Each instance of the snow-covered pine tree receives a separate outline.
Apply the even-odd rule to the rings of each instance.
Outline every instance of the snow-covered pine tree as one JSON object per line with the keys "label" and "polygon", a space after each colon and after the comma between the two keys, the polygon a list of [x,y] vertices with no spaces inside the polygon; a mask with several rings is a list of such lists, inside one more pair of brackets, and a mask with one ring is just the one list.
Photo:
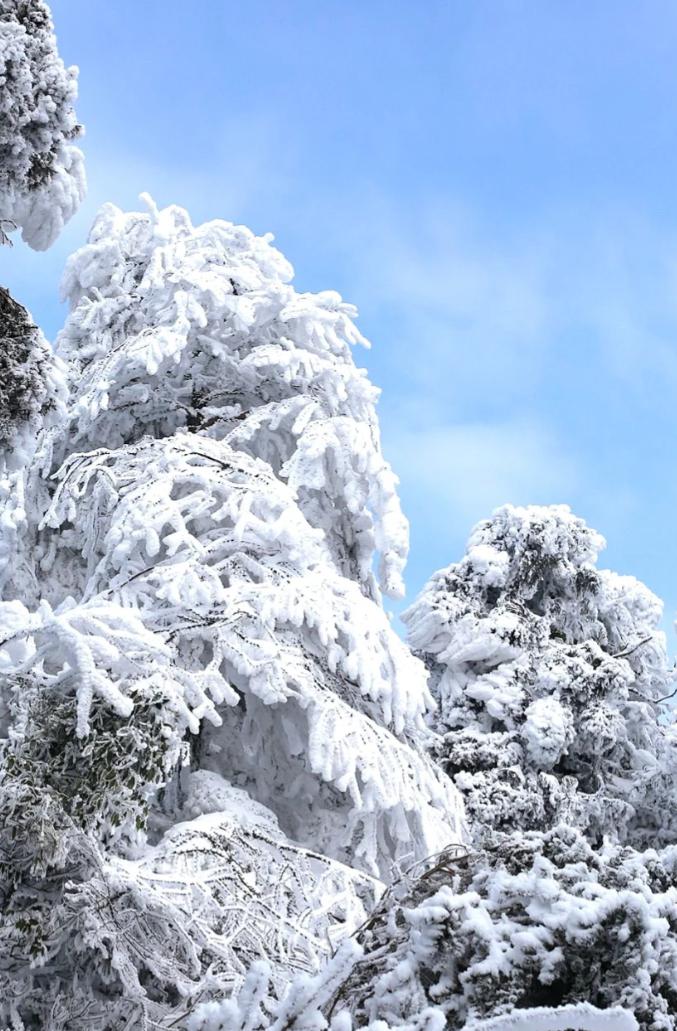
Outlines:
{"label": "snow-covered pine tree", "polygon": [[[58,344],[71,376],[68,412],[56,428],[46,429],[30,473],[30,534],[25,534],[23,591],[3,604],[0,655],[6,677],[4,806],[22,806],[20,861],[4,871],[6,902],[0,932],[16,959],[4,976],[5,1018],[38,1027],[48,1012],[56,1027],[111,1028],[179,1023],[197,1000],[229,994],[255,958],[268,957],[278,988],[294,970],[313,970],[339,939],[354,929],[396,869],[460,839],[464,834],[461,796],[424,754],[425,670],[390,629],[371,564],[377,551],[381,588],[397,593],[408,537],[392,474],[381,453],[374,407],[376,392],[352,360],[353,312],[336,294],[299,295],[290,284],[291,268],[267,239],[221,221],[194,228],[183,210],[151,207],[149,215],[103,208],[87,245],[70,260],[63,285],[72,309]],[[50,826],[69,825],[74,859],[59,833],[48,856],[32,860],[36,809],[14,800],[41,791],[54,808]]]}
{"label": "snow-covered pine tree", "polygon": [[79,206],[84,196],[85,180],[82,153],[72,143],[82,132],[73,108],[77,93],[77,68],[65,68],[57,50],[50,10],[44,0],[0,0],[0,232],[5,240],[14,228],[21,227],[23,240],[38,251],[48,248]]}
{"label": "snow-covered pine tree", "polygon": [[389,595],[402,593],[401,572],[406,558],[408,529],[397,500],[396,479],[381,454],[374,405],[378,392],[351,358],[352,346],[367,343],[353,324],[354,309],[333,292],[300,294],[289,284],[294,271],[266,236],[258,238],[245,228],[214,221],[193,229],[185,212],[173,207],[151,215],[123,214],[110,205],[98,216],[88,245],[71,258],[62,286],[74,309],[59,342],[59,353],[70,361],[74,391],[70,418],[58,454],[133,443],[146,435],[164,438],[184,429],[259,458],[288,486],[308,523],[321,530],[338,571],[359,583],[366,594],[375,597],[371,557],[378,551],[380,585]]}
{"label": "snow-covered pine tree", "polygon": [[[478,849],[450,849],[392,885],[363,926],[316,975],[295,978],[281,1002],[259,969],[237,1000],[195,1009],[189,1031],[213,1031],[223,1025],[242,1031],[304,1031],[328,1025],[332,1031],[506,1031],[510,1029],[674,1031],[677,1026],[677,899],[673,811],[675,759],[673,725],[661,699],[672,692],[663,636],[658,630],[660,603],[638,581],[595,568],[603,539],[563,507],[517,509],[507,505],[474,530],[464,559],[436,574],[404,617],[412,644],[427,663],[439,708],[433,715],[437,756],[465,797]],[[628,842],[640,847],[668,840],[664,849],[636,851]]]}
{"label": "snow-covered pine tree", "polygon": [[25,584],[26,576],[32,576],[32,561],[25,565],[26,550],[22,543],[26,528],[25,468],[33,455],[40,430],[54,424],[63,416],[66,391],[63,365],[53,354],[46,340],[24,307],[13,299],[8,291],[0,287],[0,526],[0,598],[12,597],[15,592],[14,583]]}
{"label": "snow-covered pine tree", "polygon": [[23,470],[34,454],[38,432],[44,427],[54,424],[63,414],[66,389],[62,363],[54,357],[44,337],[24,307],[12,298],[8,291],[0,287],[0,518],[3,526],[0,536],[0,598],[8,589],[8,581],[17,574],[18,544],[26,526],[25,478]]}
{"label": "snow-covered pine tree", "polygon": [[672,799],[677,761],[668,711],[662,699],[671,694],[672,675],[667,666],[664,635],[658,629],[662,604],[636,579],[595,568],[604,540],[564,506],[518,508],[507,505],[473,530],[464,559],[436,573],[404,616],[412,646],[430,668],[432,691],[439,703],[434,726],[441,736],[437,746],[438,758],[464,796],[475,830],[545,829],[562,819],[585,830],[593,841],[605,834],[636,845],[674,840],[675,822]]}

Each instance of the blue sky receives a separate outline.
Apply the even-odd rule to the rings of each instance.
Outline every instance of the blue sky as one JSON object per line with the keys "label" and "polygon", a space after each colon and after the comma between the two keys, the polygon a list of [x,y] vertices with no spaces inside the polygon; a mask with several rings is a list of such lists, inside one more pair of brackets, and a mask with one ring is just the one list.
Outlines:
{"label": "blue sky", "polygon": [[64,318],[56,293],[66,255],[83,242],[95,209],[107,199],[131,208],[141,191],[188,207],[195,221],[219,216],[273,233],[296,268],[299,289],[335,288],[361,309],[360,328],[373,342],[373,351],[356,355],[383,390],[380,412],[386,452],[401,479],[403,503],[413,526],[408,588],[412,596],[433,570],[459,557],[471,525],[501,503],[566,502],[608,538],[603,564],[641,578],[665,600],[669,621],[677,609],[677,479],[673,471],[677,419],[677,8],[672,2],[616,0],[407,0],[194,1],[162,0],[51,0],[63,58],[81,67],[78,113],[87,128],[88,201],[49,253],[36,255],[20,244],[0,252],[1,276],[53,338]]}

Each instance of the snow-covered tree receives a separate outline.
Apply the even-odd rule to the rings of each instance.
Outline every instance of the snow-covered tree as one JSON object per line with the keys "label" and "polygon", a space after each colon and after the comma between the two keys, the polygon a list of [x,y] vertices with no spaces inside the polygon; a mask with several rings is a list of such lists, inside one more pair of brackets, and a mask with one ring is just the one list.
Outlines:
{"label": "snow-covered tree", "polygon": [[63,363],[54,356],[46,340],[24,307],[12,298],[8,291],[0,287],[0,599],[24,595],[28,583],[33,583],[32,596],[37,597],[38,589],[27,539],[28,532],[27,511],[31,503],[26,497],[26,468],[34,454],[40,431],[56,424],[64,416],[66,389]]}
{"label": "snow-covered tree", "polygon": [[334,292],[298,293],[291,284],[292,268],[267,237],[257,237],[244,227],[216,221],[194,228],[185,212],[173,206],[151,215],[123,213],[110,204],[99,213],[88,243],[69,260],[62,288],[73,309],[59,343],[59,353],[70,361],[73,386],[71,416],[64,428],[58,454],[131,444],[148,435],[165,438],[183,429],[261,459],[288,486],[308,524],[321,530],[337,570],[374,594],[372,560],[378,551],[380,586],[395,596],[402,592],[401,572],[407,555],[408,528],[399,506],[396,479],[381,453],[375,403],[378,392],[352,360],[352,346],[366,343],[352,321],[355,311]]}
{"label": "snow-covered tree", "polygon": [[[393,633],[381,595],[400,596],[409,540],[393,474],[381,452],[375,389],[353,359],[354,345],[367,344],[354,325],[355,310],[333,292],[298,293],[291,267],[267,237],[219,220],[195,227],[180,208],[159,209],[147,198],[147,213],[103,207],[85,245],[69,261],[62,285],[71,309],[54,353],[25,309],[0,288],[0,1025],[10,1031],[123,1031],[164,1028],[215,1031],[677,1031],[677,822],[673,814],[677,739],[666,703],[673,694],[657,599],[638,581],[596,568],[603,539],[563,507],[502,508],[474,529],[465,558],[436,574],[405,616],[414,653]],[[77,69],[64,69],[44,0],[0,0],[0,244],[17,228],[33,249],[48,248],[83,199],[84,177],[75,109]],[[468,805],[477,851],[470,851],[463,801]]]}
{"label": "snow-covered tree", "polygon": [[35,583],[32,561],[27,561],[28,551],[24,537],[28,531],[25,469],[33,457],[40,432],[58,423],[65,413],[66,386],[63,363],[55,357],[43,335],[24,307],[15,300],[8,291],[0,288],[0,597],[13,597],[18,590],[19,596],[26,590],[26,578]]}
{"label": "snow-covered tree", "polygon": [[248,1022],[217,1022],[229,1011],[215,1007],[197,1007],[189,1025],[190,1031],[216,1031],[220,1028],[280,1031],[303,1031],[330,1026],[331,1031],[538,1031],[618,1031],[638,1026],[643,1031],[673,1031],[677,1026],[677,849],[641,852],[611,844],[595,852],[578,830],[561,826],[545,833],[525,832],[499,836],[481,854],[449,849],[415,875],[401,879],[382,899],[367,922],[318,976],[295,979],[280,1004],[261,986],[258,995],[259,1020],[250,1005]]}
{"label": "snow-covered tree", "polygon": [[675,824],[672,801],[677,758],[664,700],[672,691],[663,635],[658,629],[662,604],[639,581],[596,568],[595,561],[605,541],[563,506],[515,508],[507,505],[473,530],[464,559],[436,573],[404,616],[411,644],[431,670],[431,689],[439,703],[434,726],[441,736],[436,749],[439,760],[461,790],[476,829],[544,829],[562,819],[585,828],[593,840],[606,833],[634,843],[674,840]]}
{"label": "snow-covered tree", "polygon": [[66,69],[58,54],[50,10],[43,0],[0,0],[0,231],[5,239],[13,228],[20,227],[24,241],[38,251],[48,248],[79,206],[84,196],[85,180],[82,153],[72,143],[82,132],[73,108],[77,93],[77,68]]}
{"label": "snow-covered tree", "polygon": [[[87,245],[70,260],[64,283],[72,308],[57,348],[68,364],[69,408],[55,427],[46,427],[28,473],[27,525],[2,613],[0,651],[6,732],[0,802],[11,809],[26,790],[50,799],[55,825],[73,827],[71,836],[53,833],[55,855],[31,862],[36,811],[26,806],[21,870],[5,874],[11,899],[0,922],[0,938],[15,941],[1,1017],[39,1027],[49,1013],[55,1027],[112,1028],[179,1022],[198,1000],[229,995],[255,958],[267,958],[279,991],[292,971],[313,971],[358,924],[397,870],[464,837],[463,808],[457,790],[425,755],[426,670],[394,633],[380,604],[380,589],[397,593],[408,540],[393,476],[380,451],[374,389],[354,364],[350,346],[360,340],[349,309],[336,294],[299,295],[290,284],[291,269],[267,239],[221,221],[194,228],[184,211],[151,209],[147,215],[103,208]],[[44,944],[37,967],[29,963],[36,934]]]}
{"label": "snow-covered tree", "polygon": [[53,423],[63,414],[65,387],[61,362],[54,360],[48,344],[24,307],[12,298],[8,291],[0,287],[0,460],[3,464],[3,472],[21,467],[32,457],[36,434],[46,424]]}
{"label": "snow-covered tree", "polygon": [[[24,240],[37,250],[49,247],[84,196],[83,155],[69,142],[82,132],[71,107],[76,94],[76,69],[66,70],[58,57],[49,8],[40,0],[0,0],[0,244],[9,242],[12,230],[21,226]],[[65,387],[63,368],[25,308],[0,286],[0,526],[0,596],[12,596],[14,578],[21,582],[30,571],[23,567],[20,542],[27,530],[24,468],[34,454],[37,432],[62,418]]]}

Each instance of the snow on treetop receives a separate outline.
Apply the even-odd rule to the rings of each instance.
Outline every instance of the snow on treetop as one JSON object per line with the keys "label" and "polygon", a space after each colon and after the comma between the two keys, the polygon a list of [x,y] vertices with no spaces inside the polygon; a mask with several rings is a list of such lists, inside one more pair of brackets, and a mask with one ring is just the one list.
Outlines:
{"label": "snow on treetop", "polygon": [[40,0],[0,0],[0,221],[4,230],[16,226],[21,228],[23,240],[36,250],[47,249],[80,205],[85,193],[83,154],[70,142],[82,133],[73,108],[77,93],[77,68],[66,69],[56,50],[56,43],[49,7]]}
{"label": "snow on treetop", "polygon": [[[644,585],[634,579],[596,568],[597,557],[606,544],[604,538],[564,505],[518,507],[507,504],[494,512],[492,517],[477,524],[470,536],[464,558],[433,574],[418,600],[403,614],[409,630],[409,639],[415,649],[439,655],[447,646],[451,626],[456,639],[464,616],[488,616],[507,624],[500,638],[518,644],[515,635],[526,614],[551,620],[554,632],[564,638],[580,641],[589,637],[617,652],[641,634],[663,640],[656,627],[662,613],[662,602]],[[580,607],[577,599],[594,596],[594,603]]]}
{"label": "snow on treetop", "polygon": [[372,563],[375,552],[380,556],[379,581],[384,591],[398,596],[402,590],[401,574],[408,550],[408,526],[399,506],[396,478],[382,455],[375,406],[379,392],[353,361],[352,345],[366,342],[354,325],[355,309],[334,292],[298,293],[290,283],[294,271],[266,236],[258,237],[247,229],[218,219],[193,228],[187,213],[176,206],[159,211],[149,199],[150,213],[124,213],[109,203],[99,212],[87,244],[73,255],[66,268],[62,290],[71,302],[71,313],[58,340],[58,351],[71,364],[72,404],[56,455],[61,459],[74,450],[119,447],[149,434],[162,439],[184,429],[221,441],[263,460],[292,490],[309,524],[323,529],[339,572],[359,581],[366,594],[374,594]]}

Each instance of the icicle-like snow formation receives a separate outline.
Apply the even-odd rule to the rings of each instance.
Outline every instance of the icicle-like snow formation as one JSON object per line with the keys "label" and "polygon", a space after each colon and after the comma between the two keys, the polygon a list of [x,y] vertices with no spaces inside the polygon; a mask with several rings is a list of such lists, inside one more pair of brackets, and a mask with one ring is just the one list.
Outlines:
{"label": "icicle-like snow formation", "polygon": [[77,93],[77,68],[66,69],[58,55],[49,6],[40,0],[0,0],[0,212],[0,235],[20,226],[25,243],[37,250],[48,249],[80,205],[85,193],[84,163],[81,152],[71,142],[82,133],[73,108]]}
{"label": "icicle-like snow formation", "polygon": [[[381,883],[297,845],[284,837],[270,812],[264,824],[251,819],[251,802],[243,791],[238,805],[233,806],[234,789],[230,788],[229,808],[175,825],[141,860],[103,859],[98,875],[70,894],[66,910],[86,932],[86,951],[92,953],[115,946],[126,1011],[155,1022],[165,1028],[185,1019],[191,1004],[179,1003],[171,1010],[154,1000],[139,981],[139,966],[151,971],[156,984],[168,993],[177,988],[184,999],[199,998],[205,989],[204,968],[209,963],[208,982],[224,994],[240,986],[251,965],[265,958],[274,989],[281,995],[291,973],[316,973],[319,961],[328,959],[337,940],[357,929],[382,892]],[[115,1002],[101,1003],[102,1027],[110,1027],[103,1015],[115,1010]],[[129,920],[129,909],[138,911],[138,919]]]}

